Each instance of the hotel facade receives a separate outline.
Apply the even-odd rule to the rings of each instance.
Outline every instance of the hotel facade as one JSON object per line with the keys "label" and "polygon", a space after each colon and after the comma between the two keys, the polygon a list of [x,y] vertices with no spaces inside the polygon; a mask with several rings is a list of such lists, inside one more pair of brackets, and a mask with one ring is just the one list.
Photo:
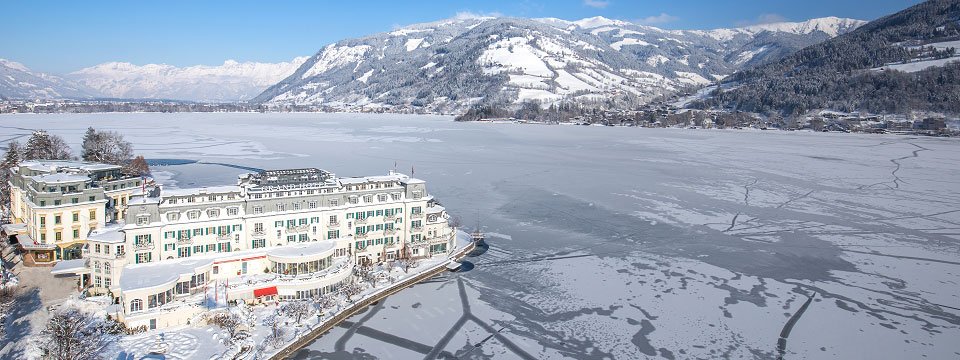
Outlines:
{"label": "hotel facade", "polygon": [[130,327],[160,328],[185,324],[205,310],[210,301],[235,300],[254,301],[280,299],[284,300],[308,298],[335,291],[353,276],[354,266],[388,263],[396,259],[446,256],[455,246],[459,232],[449,226],[446,210],[428,194],[424,181],[396,173],[380,176],[341,178],[319,168],[264,171],[240,176],[237,185],[187,189],[150,188],[127,201],[123,222],[96,228],[86,236],[82,259],[56,264],[54,274],[78,273],[91,294],[110,294],[116,302],[111,312]]}
{"label": "hotel facade", "polygon": [[79,258],[87,237],[89,233],[125,216],[128,202],[133,195],[141,192],[144,179],[122,174],[120,166],[76,161],[34,160],[23,162],[10,170],[10,224],[4,225],[4,233],[8,236],[15,236],[25,255],[25,260],[32,264],[40,264]]}

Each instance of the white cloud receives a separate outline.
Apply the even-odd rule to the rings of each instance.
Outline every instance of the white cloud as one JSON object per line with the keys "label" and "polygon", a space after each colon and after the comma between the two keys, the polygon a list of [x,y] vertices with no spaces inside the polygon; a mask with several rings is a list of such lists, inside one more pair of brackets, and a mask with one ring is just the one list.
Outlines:
{"label": "white cloud", "polygon": [[656,25],[668,23],[673,22],[679,19],[678,17],[670,15],[666,13],[662,13],[655,16],[651,16],[636,20],[634,22],[639,24],[646,25]]}
{"label": "white cloud", "polygon": [[606,8],[610,3],[610,1],[604,0],[583,0],[583,4],[586,6],[597,8]]}
{"label": "white cloud", "polygon": [[737,21],[735,24],[738,26],[745,26],[765,24],[785,22],[789,20],[781,15],[773,13],[766,13],[760,15],[754,20],[741,21]]}

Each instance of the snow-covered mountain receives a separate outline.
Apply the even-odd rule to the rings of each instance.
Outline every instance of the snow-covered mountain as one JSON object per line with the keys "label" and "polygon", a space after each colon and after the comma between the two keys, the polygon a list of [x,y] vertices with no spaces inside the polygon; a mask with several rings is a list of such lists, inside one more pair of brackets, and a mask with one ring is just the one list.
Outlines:
{"label": "snow-covered mountain", "polygon": [[732,29],[700,30],[667,30],[599,17],[578,20],[477,17],[463,17],[405,27],[391,32],[340,41],[326,46],[308,60],[288,78],[269,88],[253,100],[270,104],[324,105],[339,108],[418,108],[429,111],[458,112],[474,104],[517,104],[530,101],[553,104],[570,101],[580,103],[642,103],[664,93],[688,87],[706,85],[739,70],[778,59],[804,47],[850,31],[865,22],[831,17],[793,23],[766,24]]}
{"label": "snow-covered mountain", "polygon": [[290,75],[308,58],[298,57],[288,62],[272,63],[225,61],[222,65],[214,66],[201,65],[185,67],[179,67],[163,64],[136,65],[124,62],[110,62],[83,69],[67,74],[68,78],[97,91],[106,97],[121,98],[156,99],[169,99],[199,101],[224,102],[249,100],[270,86]]}
{"label": "snow-covered mountain", "polygon": [[34,72],[22,64],[0,58],[0,99],[59,99],[63,98],[82,99],[92,97],[88,89],[59,77],[39,72]]}

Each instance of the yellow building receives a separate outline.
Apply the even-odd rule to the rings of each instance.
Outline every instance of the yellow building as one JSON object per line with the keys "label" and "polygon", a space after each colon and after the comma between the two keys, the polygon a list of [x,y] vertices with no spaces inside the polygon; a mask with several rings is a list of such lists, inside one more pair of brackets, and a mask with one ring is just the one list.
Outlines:
{"label": "yellow building", "polygon": [[140,194],[143,178],[122,175],[120,166],[107,164],[72,161],[34,160],[25,162],[10,170],[11,220],[13,224],[26,224],[19,227],[8,227],[8,236],[15,236],[20,246],[25,252],[25,262],[37,264],[80,258],[86,238],[90,232],[125,216],[127,203],[131,195]]}

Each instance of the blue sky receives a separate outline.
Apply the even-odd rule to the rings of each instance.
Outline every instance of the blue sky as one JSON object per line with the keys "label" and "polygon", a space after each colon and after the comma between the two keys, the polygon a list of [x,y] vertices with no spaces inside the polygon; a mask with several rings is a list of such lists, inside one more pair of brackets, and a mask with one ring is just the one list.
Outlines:
{"label": "blue sky", "polygon": [[391,30],[399,26],[451,17],[461,13],[488,14],[523,17],[552,17],[571,19],[599,16],[639,22],[670,29],[701,29],[729,27],[781,20],[799,21],[817,17],[834,16],[871,20],[918,3],[918,0],[814,0],[792,1],[676,0],[628,0],[406,1],[245,1],[87,1],[5,0],[0,5],[4,18],[0,23],[0,57],[20,62],[35,70],[56,73],[64,73],[107,61],[124,61],[136,64],[165,63],[179,66],[221,64],[224,60],[276,62],[313,54],[324,45],[342,39]]}

